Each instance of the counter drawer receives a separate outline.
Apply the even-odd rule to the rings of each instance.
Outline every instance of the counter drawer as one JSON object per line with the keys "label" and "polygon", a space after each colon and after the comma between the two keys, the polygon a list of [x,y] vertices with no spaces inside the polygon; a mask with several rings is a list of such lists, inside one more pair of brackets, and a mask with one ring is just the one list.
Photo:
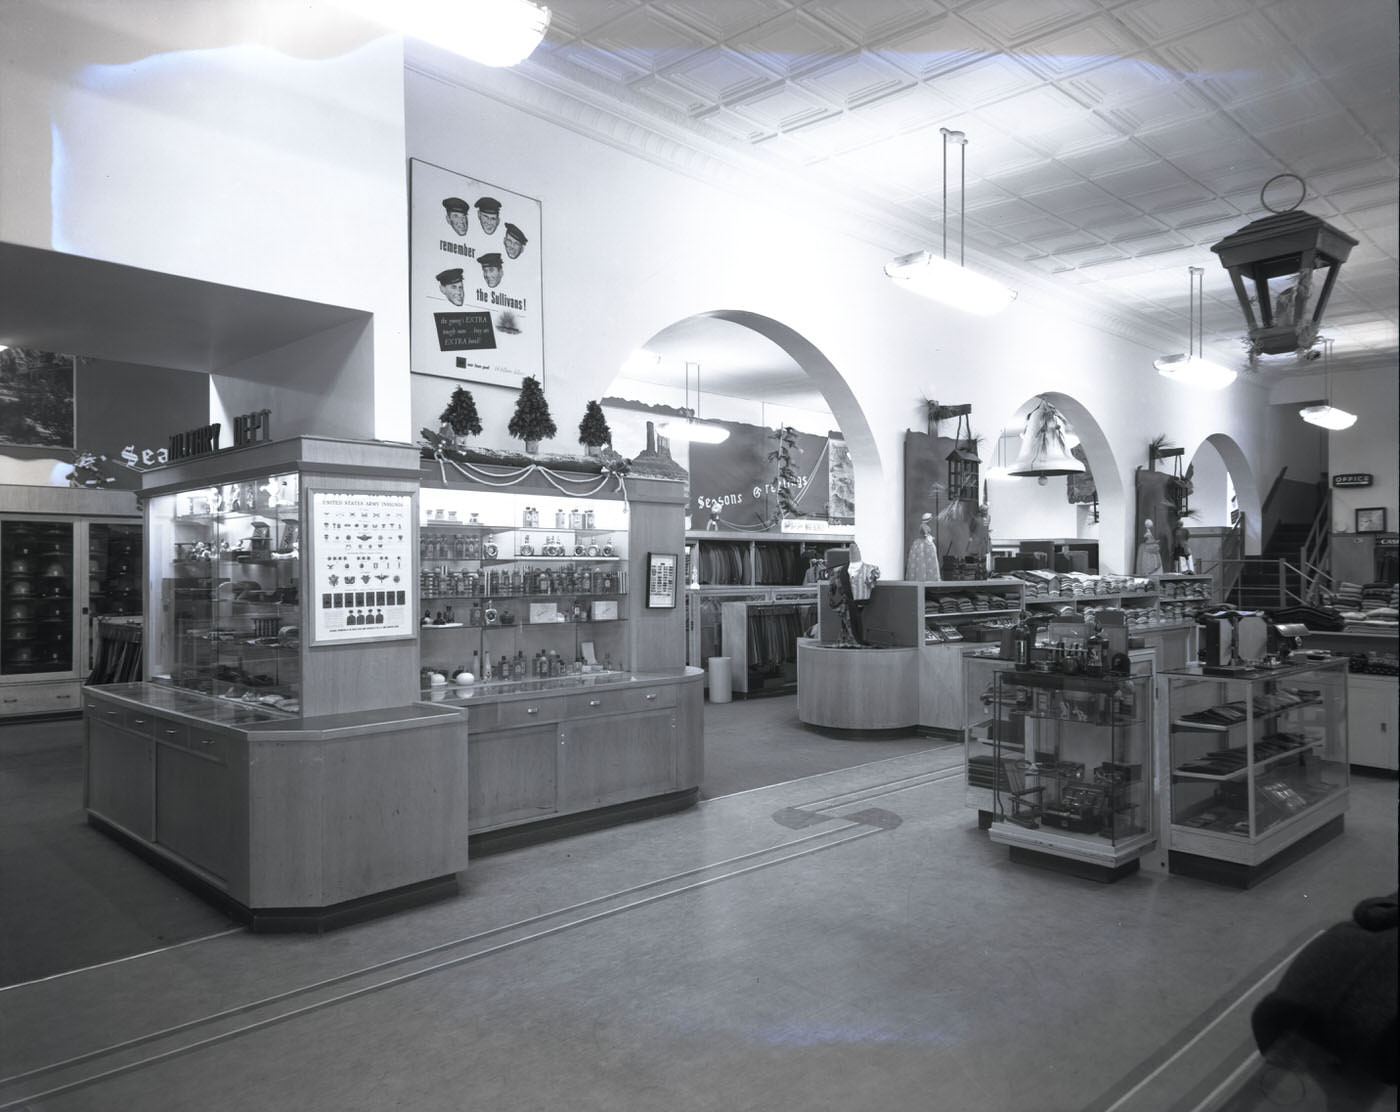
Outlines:
{"label": "counter drawer", "polygon": [[[560,715],[561,701],[556,697],[546,697],[496,703],[496,728],[509,728],[546,722],[557,721]],[[469,718],[469,731],[471,727]]]}
{"label": "counter drawer", "polygon": [[79,696],[79,685],[75,682],[55,684],[17,684],[0,688],[0,715],[49,714],[78,711],[82,705]]}
{"label": "counter drawer", "polygon": [[600,689],[572,694],[567,697],[566,718],[571,719],[593,715],[617,714],[638,711],[674,707],[677,701],[676,687],[672,686],[658,686],[638,687],[629,685],[610,689]]}
{"label": "counter drawer", "polygon": [[229,738],[200,724],[186,724],[172,720],[158,719],[154,722],[153,737],[157,742],[194,753],[227,764]]}

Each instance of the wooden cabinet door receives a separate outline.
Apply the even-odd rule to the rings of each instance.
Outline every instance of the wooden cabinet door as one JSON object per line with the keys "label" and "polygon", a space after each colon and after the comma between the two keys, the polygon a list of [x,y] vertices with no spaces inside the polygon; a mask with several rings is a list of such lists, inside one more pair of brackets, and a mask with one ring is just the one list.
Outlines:
{"label": "wooden cabinet door", "polygon": [[161,743],[156,745],[156,803],[155,842],[220,880],[226,880],[233,857],[231,779],[221,744],[225,739],[191,730],[190,747]]}
{"label": "wooden cabinet door", "polygon": [[477,733],[468,731],[469,772],[468,783],[468,830],[474,832],[549,817],[555,813],[557,804],[558,725],[552,722],[532,727],[494,730]]}
{"label": "wooden cabinet door", "polygon": [[87,719],[86,804],[88,810],[144,840],[152,839],[154,822],[154,766],[153,743],[149,735],[131,731],[89,715]]}
{"label": "wooden cabinet door", "polygon": [[675,710],[660,710],[564,722],[560,728],[559,810],[565,813],[660,795],[677,789]]}

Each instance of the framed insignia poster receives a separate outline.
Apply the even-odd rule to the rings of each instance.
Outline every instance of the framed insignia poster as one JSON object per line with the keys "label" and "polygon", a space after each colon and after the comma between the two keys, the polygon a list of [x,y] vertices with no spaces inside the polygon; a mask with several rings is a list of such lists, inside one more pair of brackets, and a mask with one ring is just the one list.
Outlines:
{"label": "framed insignia poster", "polygon": [[410,352],[412,373],[519,388],[524,378],[532,375],[544,384],[542,320],[541,202],[418,159],[410,159]]}

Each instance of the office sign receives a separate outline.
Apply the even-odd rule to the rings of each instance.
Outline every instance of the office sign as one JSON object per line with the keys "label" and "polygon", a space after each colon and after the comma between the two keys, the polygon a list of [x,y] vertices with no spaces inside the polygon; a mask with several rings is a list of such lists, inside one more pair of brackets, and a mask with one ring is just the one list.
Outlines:
{"label": "office sign", "polygon": [[1373,473],[1341,473],[1332,476],[1332,487],[1337,488],[1363,488],[1373,486]]}

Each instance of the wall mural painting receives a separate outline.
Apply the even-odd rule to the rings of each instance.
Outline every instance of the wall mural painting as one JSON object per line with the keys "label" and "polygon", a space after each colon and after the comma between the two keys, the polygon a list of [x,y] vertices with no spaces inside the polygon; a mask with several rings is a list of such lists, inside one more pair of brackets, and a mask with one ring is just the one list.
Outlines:
{"label": "wall mural painting", "polygon": [[10,347],[0,351],[0,444],[30,448],[73,449],[75,445],[76,358],[71,355],[26,348]]}
{"label": "wall mural painting", "polygon": [[411,369],[414,373],[518,388],[531,375],[544,384],[542,313],[541,202],[485,182],[415,159],[410,160],[410,305]]}

